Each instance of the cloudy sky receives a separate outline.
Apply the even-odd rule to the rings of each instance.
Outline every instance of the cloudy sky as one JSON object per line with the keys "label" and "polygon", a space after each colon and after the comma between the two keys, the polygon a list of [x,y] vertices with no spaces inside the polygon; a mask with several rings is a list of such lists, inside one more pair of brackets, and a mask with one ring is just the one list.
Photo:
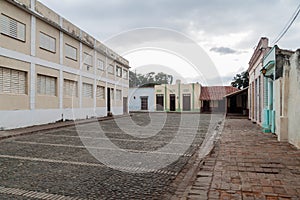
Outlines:
{"label": "cloudy sky", "polygon": [[[228,84],[234,75],[247,69],[249,60],[260,37],[264,36],[269,38],[270,45],[282,30],[298,7],[299,1],[295,0],[251,0],[247,1],[229,0],[158,0],[146,1],[134,0],[39,0],[44,4],[99,40],[107,44],[128,59],[133,70],[146,69],[142,66],[161,66],[174,70],[187,81],[196,81],[203,82],[206,77],[205,73],[197,73],[187,66],[192,62],[179,52],[162,48],[151,48],[151,40],[155,39],[168,40],[168,36],[178,41],[176,33],[188,38],[204,50],[212,61],[221,79],[217,79],[213,76],[209,78],[215,80],[209,83],[217,85]],[[300,16],[286,34],[277,44],[282,48],[296,50],[300,45]],[[127,41],[115,46],[117,42],[110,42],[117,37]],[[169,32],[164,31],[158,32],[148,28],[155,27]],[[141,44],[141,40],[148,40],[141,46],[135,46],[136,42]],[[151,37],[147,36],[146,31],[134,31],[144,29],[149,31]],[[205,63],[200,68],[201,72],[205,67]],[[129,32],[131,36],[125,34]],[[212,67],[207,64],[207,68]],[[212,70],[212,74],[216,73]]]}

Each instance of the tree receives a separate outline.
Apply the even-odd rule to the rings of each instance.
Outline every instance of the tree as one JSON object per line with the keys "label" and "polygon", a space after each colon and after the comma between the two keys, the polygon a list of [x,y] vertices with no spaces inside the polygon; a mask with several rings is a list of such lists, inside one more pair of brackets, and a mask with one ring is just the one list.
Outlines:
{"label": "tree", "polygon": [[157,74],[154,72],[150,72],[144,75],[142,74],[136,74],[135,72],[129,71],[129,86],[132,87],[141,87],[157,85],[162,84],[172,84],[173,80],[173,76],[162,72],[157,73]]}
{"label": "tree", "polygon": [[139,80],[135,73],[131,71],[129,71],[129,85],[130,87],[134,87],[138,85],[139,85]]}
{"label": "tree", "polygon": [[243,89],[249,86],[249,76],[248,71],[245,71],[240,74],[236,74],[235,78],[234,76],[232,83],[231,81],[231,85],[234,87],[237,87],[239,89]]}
{"label": "tree", "polygon": [[162,72],[159,72],[156,76],[155,74],[155,79],[156,83],[161,84],[172,84],[173,80],[173,76],[171,75],[166,74]]}

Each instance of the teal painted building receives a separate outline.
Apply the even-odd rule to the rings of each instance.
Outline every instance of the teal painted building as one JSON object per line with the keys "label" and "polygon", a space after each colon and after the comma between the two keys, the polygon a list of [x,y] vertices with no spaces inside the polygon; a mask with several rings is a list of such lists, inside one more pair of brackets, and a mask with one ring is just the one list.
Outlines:
{"label": "teal painted building", "polygon": [[276,46],[275,46],[264,56],[263,61],[263,66],[262,71],[263,69],[265,70],[264,81],[264,102],[263,117],[263,121],[262,125],[263,129],[263,132],[270,132],[275,133],[275,115],[276,113],[274,107],[274,85],[273,83],[275,75],[275,61],[276,63],[275,56]]}
{"label": "teal painted building", "polygon": [[264,98],[263,121],[262,125],[263,129],[263,132],[271,132],[280,135],[280,132],[284,130],[286,126],[284,120],[285,119],[283,110],[285,106],[284,101],[285,97],[284,96],[285,91],[284,90],[284,85],[286,82],[283,76],[285,68],[285,66],[289,65],[289,60],[290,56],[294,53],[293,51],[280,49],[276,44],[263,58],[263,66],[261,72],[264,76]]}

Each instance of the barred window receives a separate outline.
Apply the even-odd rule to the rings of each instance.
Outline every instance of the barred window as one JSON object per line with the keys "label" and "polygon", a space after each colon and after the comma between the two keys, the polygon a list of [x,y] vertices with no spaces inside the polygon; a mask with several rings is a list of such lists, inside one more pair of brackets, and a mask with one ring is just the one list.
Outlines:
{"label": "barred window", "polygon": [[84,83],[83,84],[82,91],[83,97],[92,98],[93,98],[93,86],[92,84]]}
{"label": "barred window", "polygon": [[116,99],[118,100],[122,100],[122,91],[117,89],[116,92]]}
{"label": "barred window", "polygon": [[50,52],[55,53],[56,51],[56,39],[42,32],[40,32],[40,48],[43,49],[50,51]]}
{"label": "barred window", "polygon": [[92,68],[92,56],[87,53],[84,53],[84,66],[86,67],[87,71],[90,71]]}
{"label": "barred window", "polygon": [[57,79],[58,78],[49,76],[38,74],[37,77],[37,93],[39,94],[52,96],[56,96],[57,80]]}
{"label": "barred window", "polygon": [[101,99],[105,99],[105,87],[101,86],[97,86],[96,95],[97,98]]}
{"label": "barred window", "polygon": [[1,26],[1,34],[3,34],[13,38],[17,39],[21,41],[25,41],[25,28],[26,30],[25,24],[21,23],[16,20],[5,15],[1,14],[1,22],[0,20]]}
{"label": "barred window", "polygon": [[65,44],[65,57],[73,60],[77,61],[77,49],[74,47],[68,44]]}
{"label": "barred window", "polygon": [[101,59],[97,59],[97,69],[100,70],[104,70],[104,63]]}
{"label": "barred window", "polygon": [[64,79],[64,96],[71,97],[78,97],[78,85],[76,81],[68,80],[69,79]]}
{"label": "barred window", "polygon": [[0,93],[22,94],[26,94],[26,88],[27,80],[26,82],[27,74],[27,73],[22,71],[0,67]]}

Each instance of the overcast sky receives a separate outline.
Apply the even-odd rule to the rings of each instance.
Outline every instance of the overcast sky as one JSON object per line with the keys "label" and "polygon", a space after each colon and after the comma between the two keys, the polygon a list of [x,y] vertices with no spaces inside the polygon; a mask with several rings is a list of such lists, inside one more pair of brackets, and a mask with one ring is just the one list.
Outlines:
{"label": "overcast sky", "polygon": [[[158,0],[145,1],[139,0],[45,0],[39,0],[44,4],[99,40],[105,42],[113,38],[133,29],[139,29],[147,27],[157,27],[169,30],[173,30],[188,37],[201,47],[209,56],[215,65],[222,79],[214,82],[215,85],[229,84],[234,75],[248,69],[248,62],[260,37],[264,36],[268,37],[271,45],[273,41],[287,23],[296,9],[299,3],[297,0],[252,0],[247,1],[229,0]],[[278,43],[279,47],[289,49],[296,50],[300,45],[300,16],[294,23],[287,33]],[[129,49],[124,47],[116,48],[113,46],[115,50],[129,60],[132,69],[137,69],[143,65],[152,65],[149,62],[141,63],[141,52],[136,53],[124,54],[121,49]],[[187,81],[197,81],[199,77],[194,74],[190,69],[191,73],[182,75]],[[138,41],[131,37],[129,37],[127,42],[120,45],[132,45]],[[149,51],[144,52],[143,60],[147,60]],[[166,39],[167,33],[160,36],[162,40]],[[163,64],[160,62],[153,62],[159,66]],[[180,74],[180,70],[174,67],[176,72]],[[156,59],[162,59],[161,56]],[[150,59],[155,59],[155,56]]]}

